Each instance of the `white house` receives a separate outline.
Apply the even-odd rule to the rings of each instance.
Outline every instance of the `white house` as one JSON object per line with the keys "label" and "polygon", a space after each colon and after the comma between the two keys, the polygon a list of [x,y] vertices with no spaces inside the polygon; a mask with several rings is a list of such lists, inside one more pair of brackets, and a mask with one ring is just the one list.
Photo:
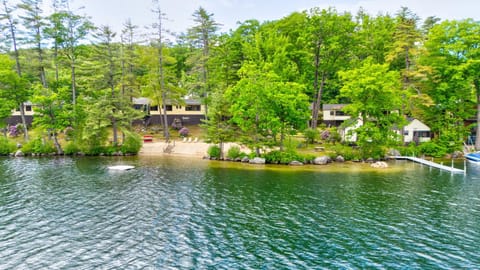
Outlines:
{"label": "white house", "polygon": [[[347,104],[324,104],[322,108],[323,120],[327,126],[342,126],[338,129],[343,141],[352,142],[357,142],[357,136],[355,129],[363,125],[361,117],[354,122],[350,115],[346,114],[343,109]],[[403,129],[404,139],[404,143],[416,142],[418,143],[430,141],[431,135],[430,128],[418,119],[409,118],[408,123]],[[401,131],[396,130],[397,134],[401,135]]]}
{"label": "white house", "polygon": [[414,142],[418,143],[430,141],[431,137],[431,131],[429,127],[419,120],[417,119],[408,118],[409,123],[403,128],[404,142],[407,143]]}

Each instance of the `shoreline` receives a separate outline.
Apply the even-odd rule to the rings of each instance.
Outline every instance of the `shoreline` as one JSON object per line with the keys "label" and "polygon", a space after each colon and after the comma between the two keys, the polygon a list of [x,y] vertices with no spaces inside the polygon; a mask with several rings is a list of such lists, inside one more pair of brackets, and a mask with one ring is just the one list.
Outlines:
{"label": "shoreline", "polygon": [[[202,158],[208,155],[207,151],[209,147],[214,144],[202,142],[193,142],[171,141],[170,143],[162,142],[152,142],[144,143],[142,147],[138,153],[138,156],[176,156],[195,157]],[[240,145],[236,143],[224,143],[224,152],[226,153],[230,147],[235,146],[240,147],[240,150],[244,152],[249,152],[249,149]]]}

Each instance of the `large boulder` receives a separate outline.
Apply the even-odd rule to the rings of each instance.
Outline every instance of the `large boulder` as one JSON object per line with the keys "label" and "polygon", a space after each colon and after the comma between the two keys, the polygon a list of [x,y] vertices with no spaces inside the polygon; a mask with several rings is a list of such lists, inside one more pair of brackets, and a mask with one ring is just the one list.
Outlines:
{"label": "large boulder", "polygon": [[331,162],[331,158],[328,156],[320,156],[322,157],[318,157],[314,159],[313,163],[316,165],[325,165],[330,162]]}
{"label": "large boulder", "polygon": [[292,161],[288,164],[291,166],[300,166],[305,165],[303,163],[295,160],[293,161]]}
{"label": "large boulder", "polygon": [[266,162],[265,158],[256,157],[250,160],[249,161],[250,164],[265,164]]}
{"label": "large boulder", "polygon": [[335,161],[341,163],[345,162],[345,158],[342,156],[340,155],[336,157]]}
{"label": "large boulder", "polygon": [[371,167],[376,168],[388,168],[388,164],[385,162],[381,161],[377,161],[377,162],[371,164]]}
{"label": "large boulder", "polygon": [[243,163],[248,163],[250,161],[248,157],[246,156],[242,158],[241,161]]}
{"label": "large boulder", "polygon": [[24,155],[24,154],[21,150],[17,150],[14,155],[16,157],[23,157]]}

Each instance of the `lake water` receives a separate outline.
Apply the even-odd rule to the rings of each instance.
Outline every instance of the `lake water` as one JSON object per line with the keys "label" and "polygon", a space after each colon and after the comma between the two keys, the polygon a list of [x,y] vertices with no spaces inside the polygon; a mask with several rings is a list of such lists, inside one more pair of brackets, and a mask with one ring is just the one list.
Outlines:
{"label": "lake water", "polygon": [[[373,269],[480,269],[480,169],[470,165],[468,176],[451,174],[405,162],[393,162],[388,170],[369,170],[367,165],[335,165],[323,167],[268,167],[177,158],[8,158],[0,159],[0,269]],[[136,169],[124,172],[111,172],[105,167],[118,164],[135,165]]]}

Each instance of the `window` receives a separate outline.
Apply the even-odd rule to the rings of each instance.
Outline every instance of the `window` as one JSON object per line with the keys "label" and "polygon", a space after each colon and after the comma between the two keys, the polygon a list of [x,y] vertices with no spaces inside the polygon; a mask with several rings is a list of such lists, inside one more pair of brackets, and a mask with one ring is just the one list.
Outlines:
{"label": "window", "polygon": [[158,111],[158,105],[154,106],[151,106],[150,109],[152,111]]}
{"label": "window", "polygon": [[176,105],[176,109],[182,109],[182,106]]}
{"label": "window", "polygon": [[30,105],[26,105],[25,108],[25,110],[30,112],[31,110],[32,112],[32,106]]}
{"label": "window", "polygon": [[165,107],[167,111],[172,111],[173,110],[173,106],[171,105],[166,105]]}
{"label": "window", "polygon": [[414,137],[429,138],[430,136],[430,131],[415,131],[414,133]]}
{"label": "window", "polygon": [[404,130],[404,134],[402,135],[407,136],[409,135],[409,131],[408,130]]}
{"label": "window", "polygon": [[188,111],[199,111],[201,110],[201,106],[199,105],[186,105],[185,110]]}
{"label": "window", "polygon": [[340,110],[331,110],[330,113],[331,116],[345,116],[348,115],[344,112]]}

